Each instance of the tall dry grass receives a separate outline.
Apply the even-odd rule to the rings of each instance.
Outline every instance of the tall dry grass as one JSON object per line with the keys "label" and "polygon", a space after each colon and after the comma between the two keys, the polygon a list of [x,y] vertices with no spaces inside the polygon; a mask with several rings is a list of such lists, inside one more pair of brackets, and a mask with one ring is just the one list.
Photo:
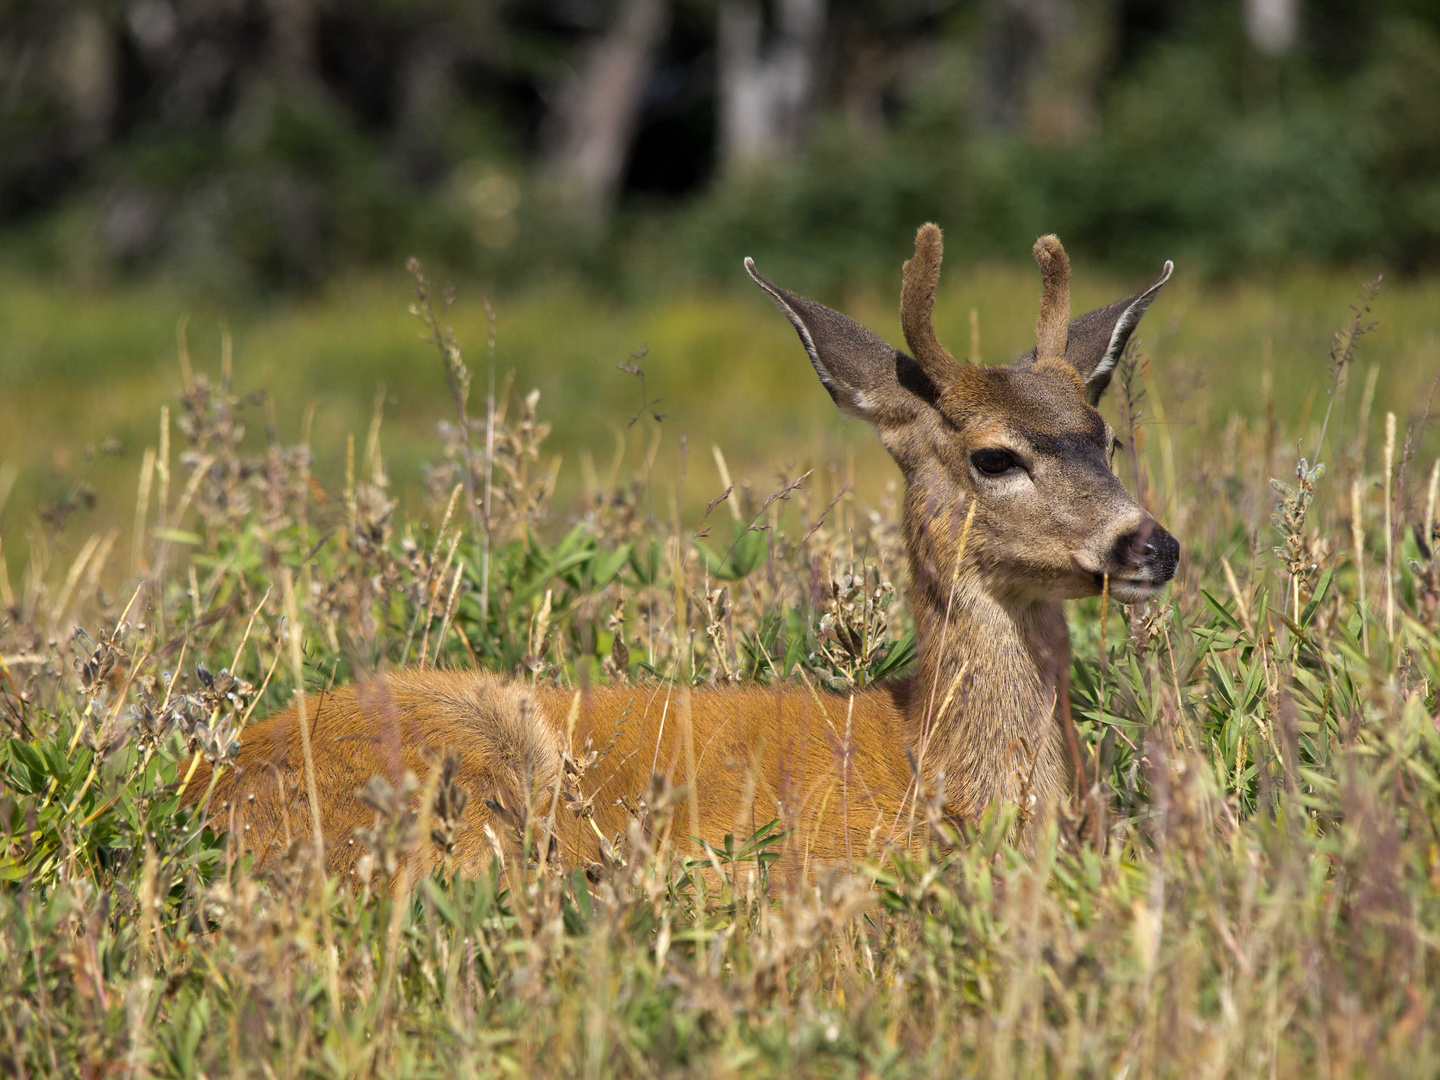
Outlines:
{"label": "tall dry grass", "polygon": [[[720,681],[804,678],[836,692],[904,672],[913,654],[893,505],[862,502],[842,466],[788,469],[770,485],[732,481],[723,447],[680,445],[633,356],[636,410],[620,420],[614,460],[587,464],[576,504],[557,514],[542,401],[499,383],[476,408],[469,368],[428,292],[418,300],[455,397],[422,492],[398,492],[385,463],[383,401],[346,450],[343,483],[321,488],[304,428],[295,444],[219,370],[186,356],[185,389],[143,456],[132,521],[61,555],[50,523],[32,527],[25,564],[0,562],[0,775],[0,1057],[11,1075],[765,1075],[1198,1076],[1431,1075],[1440,1064],[1440,556],[1428,404],[1409,422],[1378,413],[1365,357],[1368,296],[1336,337],[1315,405],[1292,417],[1275,403],[1294,391],[1265,381],[1261,424],[1234,416],[1219,436],[1178,454],[1146,354],[1128,356],[1116,387],[1121,473],[1184,542],[1183,569],[1164,601],[1131,610],[1092,600],[1073,606],[1072,706],[1082,740],[1087,828],[1062,813],[1027,857],[1007,843],[1014,813],[1003,806],[959,836],[929,807],[934,847],[893,851],[795,883],[773,880],[768,869],[787,843],[782,822],[699,846],[684,834],[686,792],[659,779],[631,798],[636,820],[594,866],[560,866],[542,842],[498,858],[483,878],[416,877],[406,854],[430,843],[447,852],[467,796],[444,761],[422,777],[377,776],[363,793],[376,821],[353,839],[368,848],[368,881],[325,880],[304,836],[262,877],[227,838],[177,805],[201,758],[226,765],[252,719],[311,686],[408,664],[486,666],[532,680]],[[549,814],[586,813],[582,800],[499,823],[537,839]],[[707,486],[710,467],[724,480],[693,513],[678,494]],[[593,746],[565,765],[578,779],[607,748]],[[244,427],[265,425],[263,451],[249,452]],[[661,447],[675,447],[678,471],[665,476]]]}

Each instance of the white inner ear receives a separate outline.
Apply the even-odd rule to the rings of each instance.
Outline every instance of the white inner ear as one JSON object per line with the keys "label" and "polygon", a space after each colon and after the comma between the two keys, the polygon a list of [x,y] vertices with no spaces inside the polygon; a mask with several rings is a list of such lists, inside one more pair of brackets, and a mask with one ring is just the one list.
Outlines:
{"label": "white inner ear", "polygon": [[759,275],[752,258],[747,257],[743,260],[745,268],[750,277],[769,295],[796,330],[813,367],[823,386],[842,410],[862,418],[870,417],[871,403],[865,393],[837,383],[832,377],[821,360],[808,327],[772,285]]}
{"label": "white inner ear", "polygon": [[752,258],[747,256],[744,260],[744,266],[751,279],[768,294],[796,329],[804,347],[819,377],[827,388],[834,388],[830,376],[821,363],[812,337],[806,325],[772,285],[759,275]]}
{"label": "white inner ear", "polygon": [[1160,278],[1134,301],[1121,315],[1114,328],[1105,354],[1086,380],[1087,385],[1108,377],[1118,362],[1131,333],[1155,298],[1160,288],[1167,282],[1173,271],[1173,262],[1166,260]]}

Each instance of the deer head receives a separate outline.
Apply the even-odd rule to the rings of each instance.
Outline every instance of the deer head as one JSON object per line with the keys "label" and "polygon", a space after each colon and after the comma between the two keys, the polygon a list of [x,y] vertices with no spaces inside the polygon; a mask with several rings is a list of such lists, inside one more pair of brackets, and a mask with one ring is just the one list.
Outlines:
{"label": "deer head", "polygon": [[1036,349],[1012,365],[983,367],[959,361],[938,342],[931,319],[943,248],[939,227],[928,223],[917,232],[914,257],[904,265],[900,322],[911,356],[831,308],[781,289],[760,276],[749,258],[744,263],[752,279],[773,298],[795,328],[820,380],[841,410],[871,422],[907,480],[905,523],[916,587],[938,599],[956,577],[964,522],[974,514],[962,557],[997,601],[1021,605],[1097,594],[1108,575],[1110,595],[1125,603],[1150,597],[1175,574],[1179,545],[1125,490],[1111,468],[1116,435],[1095,408],[1138,321],[1172,273],[1171,262],[1146,290],[1070,320],[1068,260],[1058,238],[1045,235],[1033,247],[1043,280]]}

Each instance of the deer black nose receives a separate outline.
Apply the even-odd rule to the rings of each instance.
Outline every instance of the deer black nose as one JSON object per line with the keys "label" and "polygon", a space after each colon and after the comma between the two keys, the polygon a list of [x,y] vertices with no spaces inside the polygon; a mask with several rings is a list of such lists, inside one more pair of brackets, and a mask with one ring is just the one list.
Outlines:
{"label": "deer black nose", "polygon": [[1144,547],[1146,560],[1152,567],[1159,580],[1168,581],[1173,577],[1177,567],[1180,550],[1178,540],[1157,524],[1146,540]]}
{"label": "deer black nose", "polygon": [[1148,518],[1138,529],[1121,537],[1115,546],[1114,557],[1117,564],[1127,570],[1140,571],[1157,584],[1167,582],[1174,576],[1179,556],[1179,542],[1155,521]]}

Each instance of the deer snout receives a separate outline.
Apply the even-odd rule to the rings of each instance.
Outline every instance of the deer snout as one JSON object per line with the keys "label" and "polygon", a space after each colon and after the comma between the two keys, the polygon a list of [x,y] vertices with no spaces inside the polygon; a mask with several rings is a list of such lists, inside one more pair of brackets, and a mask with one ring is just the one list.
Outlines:
{"label": "deer snout", "polygon": [[1147,515],[1138,528],[1120,537],[1112,551],[1112,560],[1122,577],[1138,579],[1154,586],[1163,585],[1173,577],[1178,563],[1179,553],[1179,542],[1156,521]]}

